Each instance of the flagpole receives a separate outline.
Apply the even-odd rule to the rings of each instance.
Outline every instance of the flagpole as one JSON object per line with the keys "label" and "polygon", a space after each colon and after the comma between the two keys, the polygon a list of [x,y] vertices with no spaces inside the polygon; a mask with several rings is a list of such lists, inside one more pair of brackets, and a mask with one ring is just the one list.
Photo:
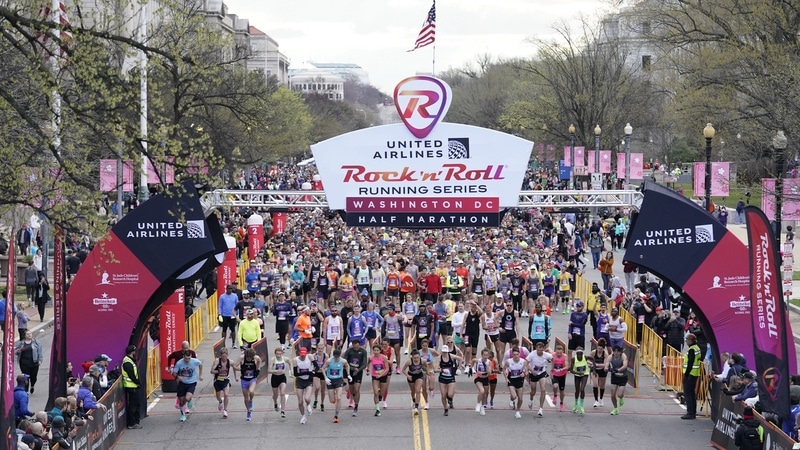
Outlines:
{"label": "flagpole", "polygon": [[[138,198],[140,205],[149,198],[149,192],[147,184],[148,176],[147,157],[147,137],[148,129],[147,125],[148,113],[148,103],[147,90],[148,86],[147,77],[147,55],[143,50],[139,50],[139,56],[140,78],[140,128],[142,152],[141,155],[140,178]],[[140,12],[140,26],[138,36],[140,44],[145,43],[147,22],[145,6],[148,3],[142,2]]]}
{"label": "flagpole", "polygon": [[433,49],[432,68],[432,76],[435,76],[435,71],[436,53],[436,45],[434,41],[433,45]]}

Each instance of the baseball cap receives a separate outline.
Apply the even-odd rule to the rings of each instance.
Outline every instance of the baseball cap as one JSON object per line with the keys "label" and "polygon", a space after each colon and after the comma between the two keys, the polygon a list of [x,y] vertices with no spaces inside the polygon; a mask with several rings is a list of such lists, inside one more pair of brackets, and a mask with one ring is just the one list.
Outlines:
{"label": "baseball cap", "polygon": [[102,361],[111,362],[112,360],[109,356],[105,354],[100,354],[102,355],[97,355],[94,360],[94,362],[100,362]]}
{"label": "baseball cap", "polygon": [[447,345],[443,345],[441,348],[441,352],[444,353],[446,353],[450,351],[449,347]]}
{"label": "baseball cap", "polygon": [[752,408],[753,407],[745,407],[742,414],[742,419],[748,420],[749,419],[754,419],[754,412]]}
{"label": "baseball cap", "polygon": [[396,305],[391,304],[386,307],[390,310],[394,310],[396,309],[395,306]]}
{"label": "baseball cap", "polygon": [[302,356],[303,356],[307,355],[308,351],[307,348],[303,347],[302,346],[299,350],[299,355]]}
{"label": "baseball cap", "polygon": [[742,375],[743,378],[752,379],[756,378],[755,377],[753,372],[751,371],[745,371]]}
{"label": "baseball cap", "polygon": [[576,303],[576,307],[581,308],[584,306],[584,302],[583,301],[579,301],[577,302]]}
{"label": "baseball cap", "polygon": [[618,307],[614,307],[610,310],[613,312],[619,312],[619,308]]}
{"label": "baseball cap", "polygon": [[499,292],[495,294],[495,297],[499,298],[503,298],[503,297],[502,293],[499,293]]}
{"label": "baseball cap", "polygon": [[60,416],[56,416],[55,418],[54,416],[52,423],[51,422],[52,427],[64,427],[65,423],[64,418]]}

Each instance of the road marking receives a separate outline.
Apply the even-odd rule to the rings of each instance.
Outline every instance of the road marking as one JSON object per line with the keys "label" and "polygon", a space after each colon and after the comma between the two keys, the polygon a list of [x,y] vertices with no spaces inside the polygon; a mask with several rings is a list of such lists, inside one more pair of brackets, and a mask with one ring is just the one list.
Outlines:
{"label": "road marking", "polygon": [[421,404],[422,408],[420,416],[420,420],[422,424],[423,447],[427,450],[431,450],[431,443],[430,438],[429,427],[428,414],[425,408],[426,404],[424,397]]}
{"label": "road marking", "polygon": [[555,404],[552,397],[548,394],[546,396],[546,400],[549,406],[551,407],[555,407]]}
{"label": "road marking", "polygon": [[150,412],[158,403],[161,400],[162,396],[163,395],[159,395],[158,397],[149,404],[147,408],[147,412]]}
{"label": "road marking", "polygon": [[412,420],[413,428],[414,442],[414,446],[415,450],[422,450],[421,436],[420,431],[420,426],[419,422],[414,414],[412,409]]}

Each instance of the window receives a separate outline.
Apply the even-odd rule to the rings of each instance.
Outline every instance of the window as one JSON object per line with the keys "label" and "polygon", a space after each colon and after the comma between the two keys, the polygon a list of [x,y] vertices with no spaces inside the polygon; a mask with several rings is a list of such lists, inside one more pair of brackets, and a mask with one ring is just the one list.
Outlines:
{"label": "window", "polygon": [[651,55],[643,55],[642,58],[642,68],[643,70],[647,70],[649,71],[651,67]]}

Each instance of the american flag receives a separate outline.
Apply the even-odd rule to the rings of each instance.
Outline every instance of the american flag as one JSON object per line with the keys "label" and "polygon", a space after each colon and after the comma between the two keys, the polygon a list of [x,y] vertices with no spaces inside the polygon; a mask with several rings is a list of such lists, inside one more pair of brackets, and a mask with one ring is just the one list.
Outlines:
{"label": "american flag", "polygon": [[413,51],[431,44],[435,42],[435,29],[436,13],[435,0],[429,11],[416,40],[414,48],[408,51]]}
{"label": "american flag", "polygon": [[55,37],[53,45],[59,47],[55,52],[51,49],[48,49],[49,43],[49,37],[47,33],[38,33],[37,40],[38,45],[45,51],[45,54],[51,54],[55,53],[62,57],[65,57],[64,47],[72,40],[72,35],[67,29],[70,25],[67,15],[66,6],[63,0],[53,0],[50,6],[44,6],[40,8],[40,16],[45,20],[51,21],[61,26],[50,31],[50,36]]}

